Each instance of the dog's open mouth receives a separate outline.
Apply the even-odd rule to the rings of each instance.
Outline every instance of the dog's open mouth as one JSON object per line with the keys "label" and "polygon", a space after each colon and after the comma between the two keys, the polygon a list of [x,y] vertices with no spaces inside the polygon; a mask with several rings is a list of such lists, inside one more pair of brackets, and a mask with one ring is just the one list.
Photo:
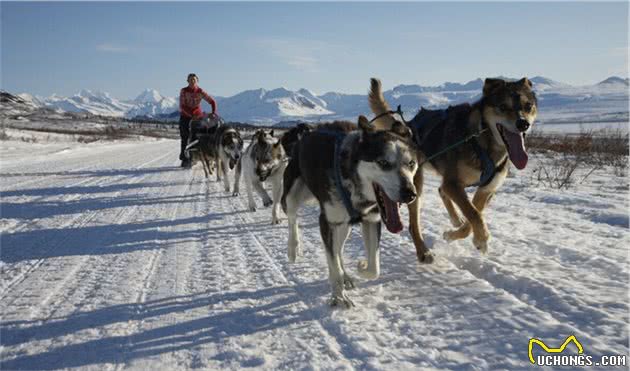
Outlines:
{"label": "dog's open mouth", "polygon": [[382,221],[384,222],[387,229],[392,233],[400,233],[403,229],[403,223],[402,225],[399,209],[399,203],[395,202],[389,198],[382,188],[377,183],[372,183],[377,201]]}
{"label": "dog's open mouth", "polygon": [[528,160],[528,155],[525,148],[524,141],[524,135],[521,133],[514,133],[506,129],[502,124],[497,124],[497,127],[506,146],[508,151],[509,157],[512,163],[520,170],[525,168],[527,164]]}
{"label": "dog's open mouth", "polygon": [[236,163],[236,160],[230,158],[229,163],[229,167],[231,171],[234,167]]}

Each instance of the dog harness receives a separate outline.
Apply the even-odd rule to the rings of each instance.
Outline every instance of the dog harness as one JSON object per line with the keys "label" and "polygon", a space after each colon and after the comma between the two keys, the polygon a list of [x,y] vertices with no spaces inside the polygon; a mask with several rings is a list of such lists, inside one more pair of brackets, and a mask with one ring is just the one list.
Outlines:
{"label": "dog harness", "polygon": [[324,134],[333,137],[335,140],[333,164],[333,168],[335,187],[350,217],[350,224],[354,224],[360,222],[362,218],[361,214],[353,207],[348,189],[343,186],[341,174],[340,151],[341,143],[347,135],[347,133],[329,130],[317,130],[312,133]]}
{"label": "dog harness", "polygon": [[[419,166],[465,143],[469,142],[477,157],[481,163],[481,173],[479,181],[469,186],[482,187],[488,185],[494,178],[497,171],[503,168],[504,163],[496,167],[489,155],[479,144],[477,139],[481,134],[489,129],[487,127],[475,133],[467,135],[462,139],[453,144],[438,150],[434,153],[429,155]],[[397,112],[408,127],[412,130],[413,136],[413,140],[418,147],[422,149],[426,148],[424,145],[431,132],[440,125],[444,126],[447,118],[447,113],[451,106],[446,110],[433,111],[421,116],[419,112],[411,121],[406,122],[403,117],[399,107]],[[441,115],[437,119],[430,114],[432,113]]]}

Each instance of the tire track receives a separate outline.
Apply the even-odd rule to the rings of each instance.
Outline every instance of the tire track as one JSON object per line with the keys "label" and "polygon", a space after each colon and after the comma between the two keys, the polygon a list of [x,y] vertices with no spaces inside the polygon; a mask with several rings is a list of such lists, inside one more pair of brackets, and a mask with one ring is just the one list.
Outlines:
{"label": "tire track", "polygon": [[[12,300],[7,300],[6,297],[13,289],[15,287],[25,280],[36,270],[49,259],[45,257],[37,260],[29,265],[26,269],[21,271],[17,276],[12,278],[4,287],[0,296],[0,300],[3,303],[2,308],[5,310],[12,305],[17,296]],[[89,223],[101,213],[98,211],[94,211],[86,215],[81,215],[64,224],[61,229],[66,229],[72,225],[76,225],[79,230]],[[42,255],[44,255],[65,243],[70,237],[70,235],[66,235],[65,237],[50,245],[42,251]],[[174,151],[165,154],[156,159],[146,161],[137,166],[138,169],[142,168],[169,156],[171,156]],[[131,183],[140,183],[144,178],[140,178]],[[119,196],[124,191],[118,191],[113,197]],[[3,276],[5,276],[5,272],[3,272]]]}
{"label": "tire track", "polygon": [[[81,173],[87,170],[96,169],[103,166],[105,158],[111,165],[115,165],[117,161],[112,161],[114,157],[106,155],[113,153],[120,157],[120,153],[118,148],[114,148],[106,152],[97,152],[97,155],[90,156],[89,160],[89,164],[85,165],[87,159],[79,154],[71,156],[72,162],[70,165],[67,161],[60,161],[57,158],[51,159],[48,154],[45,159],[37,162],[25,161],[18,163],[12,163],[10,167],[0,169],[0,174],[4,174],[6,179],[6,175],[17,171],[21,171],[20,176],[27,177],[32,176],[33,171],[25,173],[23,169],[26,165],[31,166],[35,165],[35,173],[40,173],[39,166],[44,166],[45,171],[51,174],[43,176],[43,179],[37,178],[31,179],[16,183],[10,183],[8,188],[3,183],[0,187],[1,193],[17,190],[26,185],[34,183],[36,184],[43,183],[48,184],[54,178],[65,176],[71,176],[71,174],[55,174],[61,172]],[[124,148],[131,156],[135,151],[131,148]]]}
{"label": "tire track", "polygon": [[[73,268],[50,293],[47,298],[55,298],[65,285],[70,282],[79,271],[86,271],[87,275],[80,282],[87,282],[99,286],[108,283],[108,277],[123,277],[129,274],[127,264],[116,264],[117,260],[121,260],[125,263],[129,261],[133,262],[135,258],[126,256],[131,254],[111,254],[112,263],[105,265],[110,269],[102,269],[103,257],[97,254],[92,253],[97,248],[96,243],[93,248],[85,253],[79,264],[74,264]],[[109,219],[116,222],[120,225],[128,224],[128,220],[143,206],[139,205],[134,205],[131,207],[123,208],[118,211]],[[154,174],[148,174],[135,180],[130,184],[141,183],[146,179],[156,175]],[[168,153],[163,156],[150,162],[159,161],[173,153]],[[74,287],[84,289],[92,286],[84,284]],[[99,241],[101,244],[112,239],[111,237]],[[44,301],[39,307],[47,307],[48,302]],[[56,311],[45,316],[46,319],[52,317]],[[94,296],[87,292],[82,298]],[[152,256],[159,252],[159,250],[152,252]],[[164,180],[167,185],[170,178]],[[67,264],[61,264],[60,270]],[[74,307],[78,311],[82,307]],[[38,315],[35,314],[30,317],[34,318]],[[166,191],[157,195],[166,194]],[[85,303],[84,299],[78,302]],[[121,195],[122,191],[115,196]],[[74,291],[69,295],[74,295]]]}
{"label": "tire track", "polygon": [[[257,235],[250,230],[247,225],[252,223],[253,219],[246,219],[243,212],[236,213],[241,222],[239,228],[245,231],[255,243],[254,244],[264,258],[268,261],[270,266],[282,281],[286,285],[291,288],[304,307],[313,310],[307,315],[310,322],[316,324],[318,330],[321,334],[325,343],[329,350],[329,354],[334,354],[338,357],[342,358],[343,363],[354,368],[363,369],[368,367],[363,356],[370,353],[353,343],[333,321],[323,321],[329,315],[327,303],[323,306],[314,297],[310,297],[306,295],[297,288],[304,283],[296,279],[288,269],[284,271]],[[268,214],[269,228],[275,228],[271,224],[271,214],[268,208],[264,208]],[[246,210],[242,197],[240,203],[243,209]],[[309,247],[302,241],[304,250]]]}
{"label": "tire track", "polygon": [[[37,323],[47,327],[47,321],[53,317],[62,308],[68,309],[72,312],[79,313],[83,308],[88,307],[83,316],[79,315],[79,324],[74,324],[75,332],[91,327],[99,330],[100,337],[119,333],[121,325],[126,329],[128,322],[123,318],[119,318],[109,324],[110,318],[100,318],[89,313],[94,313],[94,307],[100,299],[106,307],[111,305],[111,294],[116,294],[121,285],[112,279],[121,280],[124,284],[133,281],[133,267],[138,267],[137,272],[149,272],[145,281],[141,281],[139,297],[143,300],[146,293],[145,288],[150,280],[152,270],[143,265],[140,267],[137,263],[145,260],[136,258],[137,253],[125,254],[113,254],[104,258],[103,255],[95,254],[90,250],[84,258],[67,274],[62,274],[63,278],[54,289],[49,292],[38,307],[34,309],[32,317],[39,317]],[[119,210],[108,218],[115,221],[120,225],[125,225],[132,216],[144,205],[135,205]],[[155,266],[160,256],[160,249],[151,252],[149,267]],[[64,296],[58,294],[64,286],[68,285],[73,282],[81,284],[74,284]],[[143,182],[147,177],[158,176],[161,174],[149,174],[136,178],[133,182]],[[161,160],[173,153],[168,153],[159,158],[145,163],[145,165]],[[39,337],[40,333],[36,333],[28,340],[31,344]],[[168,182],[174,176],[176,170],[171,172],[171,176],[163,181]],[[162,194],[168,194],[170,188],[164,188]],[[48,327],[57,328],[56,324],[52,324]],[[12,353],[19,350],[19,347],[13,349]],[[59,268],[63,268],[68,264],[62,264]],[[100,365],[110,369],[110,365]],[[91,317],[91,322],[84,322]],[[51,341],[44,339],[44,344]],[[98,240],[103,244],[106,240]],[[133,316],[133,311],[128,313]],[[140,213],[140,219],[144,216]],[[168,207],[165,205],[160,208]]]}
{"label": "tire track", "polygon": [[[145,316],[147,312],[145,305],[150,294],[151,289],[156,287],[154,280],[161,268],[160,261],[164,259],[164,256],[173,253],[165,245],[153,251],[145,268],[146,274],[141,281],[138,292],[134,299],[134,312],[129,320],[130,326],[127,327],[122,336],[127,339],[125,346],[128,351],[123,351],[120,361],[115,365],[114,370],[121,370],[127,367],[131,359],[128,355],[133,354],[133,350],[135,346],[134,339],[134,335],[139,334],[145,325]],[[169,277],[169,274],[175,274],[175,286],[166,297],[169,298],[178,297],[177,290],[177,286],[179,270],[178,254],[176,252],[176,258],[174,262],[170,261],[166,265],[167,272],[162,272],[162,276]],[[177,203],[168,215],[167,220],[171,223],[176,220],[183,203]],[[190,171],[192,175],[186,187],[181,190],[180,196],[191,194],[190,190],[193,188],[195,171]],[[156,234],[155,241],[156,245],[164,245],[164,242],[159,240],[159,236],[163,228],[159,225],[156,230]],[[165,205],[159,215],[163,215],[167,208]],[[170,266],[176,269],[174,273],[169,271]],[[199,203],[195,201],[195,206]]]}

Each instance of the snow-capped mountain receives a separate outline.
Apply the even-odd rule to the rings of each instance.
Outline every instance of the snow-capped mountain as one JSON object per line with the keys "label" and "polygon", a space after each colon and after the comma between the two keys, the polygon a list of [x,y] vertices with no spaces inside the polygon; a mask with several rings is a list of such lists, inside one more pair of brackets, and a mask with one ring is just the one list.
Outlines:
{"label": "snow-capped mountain", "polygon": [[[215,96],[221,116],[228,121],[237,121],[255,124],[270,124],[282,121],[300,120],[313,121],[337,119],[355,119],[360,114],[370,114],[366,94],[348,94],[333,92],[317,95],[307,89],[291,90],[283,88],[269,90],[263,89],[247,90],[230,97]],[[628,92],[629,80],[618,77],[610,77],[594,85],[574,86],[537,75],[531,79],[539,100],[539,121],[582,121],[607,118],[624,120],[628,117]],[[167,97],[152,89],[145,89],[135,99],[128,101],[117,100],[106,93],[83,90],[69,98],[54,95],[47,98],[35,97],[27,93],[16,95],[33,107],[43,107],[72,112],[88,112],[101,115],[125,117],[152,117],[164,119],[177,119],[178,97]],[[447,82],[436,86],[427,86],[408,84],[395,86],[383,93],[393,109],[400,104],[406,117],[411,118],[421,107],[440,108],[465,102],[472,102],[480,98],[483,85],[483,79],[477,79],[464,83]],[[208,113],[211,109],[207,103],[203,101],[203,109]]]}
{"label": "snow-capped mountain", "polygon": [[133,104],[123,102],[111,97],[107,92],[94,92],[84,89],[71,97],[62,97],[55,95],[42,99],[38,99],[44,108],[58,109],[69,112],[88,112],[97,115],[120,117],[125,115],[123,114],[133,108]]}
{"label": "snow-capped mountain", "polygon": [[166,98],[164,98],[157,90],[147,88],[135,98],[132,102],[138,104],[152,103],[156,103],[161,101]]}
{"label": "snow-capped mountain", "polygon": [[3,90],[0,90],[0,113],[7,116],[14,115],[19,115],[37,110],[40,106],[35,98],[29,94],[20,94],[14,95],[7,92]]}
{"label": "snow-capped mountain", "polygon": [[604,80],[597,84],[598,85],[616,85],[628,87],[630,83],[630,79],[628,78],[624,79],[616,76],[612,76]]}
{"label": "snow-capped mountain", "polygon": [[146,89],[141,93],[132,101],[133,107],[124,113],[125,116],[129,118],[139,117],[156,117],[160,115],[171,113],[179,108],[175,98],[167,97],[162,96],[157,90],[151,89]]}
{"label": "snow-capped mountain", "polygon": [[40,107],[43,105],[42,101],[38,98],[30,94],[26,93],[20,93],[22,94],[17,94],[17,98],[18,97],[24,101],[24,103],[28,104],[34,107]]}
{"label": "snow-capped mountain", "polygon": [[[334,112],[328,109],[326,101],[306,89],[301,89],[297,91],[292,91],[285,88],[279,88],[271,90],[259,89],[245,91],[230,97],[215,97],[221,115],[228,120],[255,123],[271,123],[296,118],[315,118],[334,114]],[[209,111],[210,107],[204,101],[204,110]]]}

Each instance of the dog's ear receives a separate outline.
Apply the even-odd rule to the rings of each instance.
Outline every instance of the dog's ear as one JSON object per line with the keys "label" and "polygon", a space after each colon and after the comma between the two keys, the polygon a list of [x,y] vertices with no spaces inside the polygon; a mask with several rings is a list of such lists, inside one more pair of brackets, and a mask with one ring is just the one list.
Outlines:
{"label": "dog's ear", "polygon": [[369,133],[375,131],[374,127],[371,125],[366,117],[362,115],[361,114],[358,118],[358,125],[364,134]]}
{"label": "dog's ear", "polygon": [[410,129],[405,125],[399,121],[395,121],[392,127],[391,131],[400,136],[404,138],[411,138],[412,134]]}
{"label": "dog's ear", "polygon": [[272,154],[276,155],[279,157],[284,157],[285,155],[284,147],[283,147],[281,142],[279,141],[278,141],[272,145]]}
{"label": "dog's ear", "polygon": [[533,85],[530,80],[526,77],[524,77],[518,81],[517,82],[518,85],[522,85],[527,87],[527,88],[531,89]]}
{"label": "dog's ear", "polygon": [[484,83],[483,90],[483,95],[485,96],[489,95],[497,89],[501,87],[505,86],[505,81],[501,79],[491,78],[486,78]]}
{"label": "dog's ear", "polygon": [[274,130],[272,129],[269,134],[269,136],[273,137],[274,135]]}

